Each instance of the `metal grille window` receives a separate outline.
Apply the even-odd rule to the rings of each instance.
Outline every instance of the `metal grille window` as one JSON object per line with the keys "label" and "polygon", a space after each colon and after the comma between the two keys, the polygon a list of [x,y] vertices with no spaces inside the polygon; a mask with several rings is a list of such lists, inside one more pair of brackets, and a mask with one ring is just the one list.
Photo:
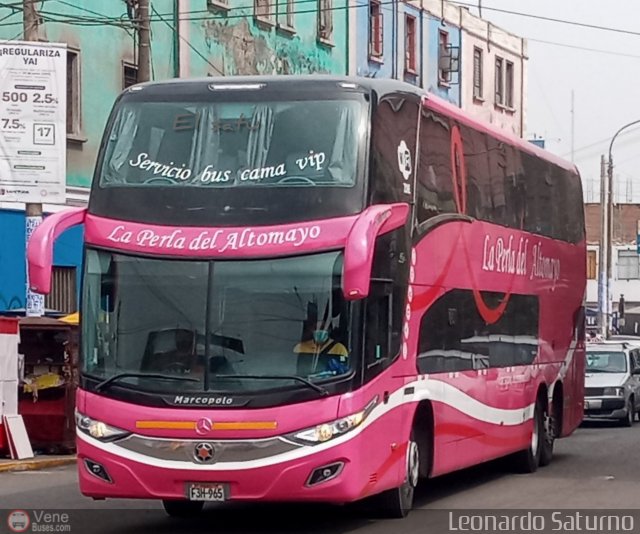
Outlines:
{"label": "metal grille window", "polygon": [[639,257],[636,251],[632,250],[618,250],[618,279],[625,280],[634,280],[640,278],[640,266]]}
{"label": "metal grille window", "polygon": [[65,267],[53,266],[51,291],[45,298],[45,304],[46,308],[58,311],[64,313],[74,313],[77,309],[77,292],[76,267]]}
{"label": "metal grille window", "polygon": [[318,37],[324,41],[331,41],[333,29],[333,16],[332,0],[319,0],[318,7]]}
{"label": "metal grille window", "polygon": [[473,97],[479,99],[483,99],[483,50],[474,46],[473,71]]}

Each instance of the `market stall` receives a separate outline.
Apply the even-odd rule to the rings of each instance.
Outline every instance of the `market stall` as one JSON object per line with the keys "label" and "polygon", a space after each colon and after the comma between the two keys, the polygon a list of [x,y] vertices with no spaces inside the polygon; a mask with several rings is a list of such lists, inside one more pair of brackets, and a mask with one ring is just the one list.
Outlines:
{"label": "market stall", "polygon": [[74,418],[78,337],[77,322],[67,318],[61,320],[43,317],[28,317],[20,319],[20,352],[24,357],[24,369],[20,384],[18,409],[24,420],[33,449],[45,452],[67,452],[75,449],[75,425]]}

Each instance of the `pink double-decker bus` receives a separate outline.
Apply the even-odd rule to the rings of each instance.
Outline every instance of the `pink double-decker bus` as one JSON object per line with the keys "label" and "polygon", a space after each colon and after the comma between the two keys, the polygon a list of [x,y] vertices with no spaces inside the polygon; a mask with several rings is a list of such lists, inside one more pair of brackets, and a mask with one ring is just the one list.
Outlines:
{"label": "pink double-decker bus", "polygon": [[555,439],[571,434],[583,417],[585,237],[581,183],[576,168],[534,146],[474,120],[455,107],[399,81],[327,77],[233,78],[162,82],[132,86],[117,99],[100,150],[88,209],[73,209],[47,217],[29,243],[29,276],[32,289],[46,294],[50,290],[52,249],[57,235],[73,225],[84,224],[85,253],[81,311],[81,381],[77,399],[78,472],[82,494],[95,498],[160,498],[170,516],[197,513],[206,501],[308,501],[346,503],[368,498],[389,516],[404,516],[410,511],[417,482],[500,457],[511,456],[516,469],[530,473],[551,461]]}

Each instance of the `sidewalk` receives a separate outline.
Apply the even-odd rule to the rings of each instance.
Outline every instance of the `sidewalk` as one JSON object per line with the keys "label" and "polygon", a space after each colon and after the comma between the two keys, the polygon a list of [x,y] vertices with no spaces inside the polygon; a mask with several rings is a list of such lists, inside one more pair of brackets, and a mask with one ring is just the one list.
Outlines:
{"label": "sidewalk", "polygon": [[33,458],[20,460],[16,460],[0,458],[0,473],[12,471],[24,471],[39,470],[75,464],[76,460],[76,455],[40,455]]}

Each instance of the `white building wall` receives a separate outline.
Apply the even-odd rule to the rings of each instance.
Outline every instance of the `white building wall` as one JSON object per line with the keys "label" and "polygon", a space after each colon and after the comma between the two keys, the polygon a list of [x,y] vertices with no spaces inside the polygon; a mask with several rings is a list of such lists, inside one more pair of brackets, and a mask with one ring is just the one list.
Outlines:
{"label": "white building wall", "polygon": [[[520,137],[525,135],[527,72],[527,51],[526,40],[511,34],[485,20],[479,18],[461,8],[461,27],[462,33],[461,68],[462,72],[461,103],[462,109],[492,124]],[[510,108],[496,102],[495,77],[497,56],[514,64],[513,87],[513,104]],[[474,51],[476,47],[482,50],[483,61],[482,76],[483,95],[481,99],[474,96]]]}
{"label": "white building wall", "polygon": [[[615,245],[613,248],[613,263],[612,268],[613,286],[612,291],[613,309],[616,310],[620,295],[624,295],[626,303],[640,303],[640,279],[628,280],[620,280],[618,276],[617,259],[619,250],[636,250],[636,245]],[[587,293],[586,297],[587,303],[593,306],[598,302],[598,292],[597,267],[596,269],[596,278],[587,281]],[[587,249],[596,251],[597,261],[597,266],[599,261],[598,245],[589,245]]]}

